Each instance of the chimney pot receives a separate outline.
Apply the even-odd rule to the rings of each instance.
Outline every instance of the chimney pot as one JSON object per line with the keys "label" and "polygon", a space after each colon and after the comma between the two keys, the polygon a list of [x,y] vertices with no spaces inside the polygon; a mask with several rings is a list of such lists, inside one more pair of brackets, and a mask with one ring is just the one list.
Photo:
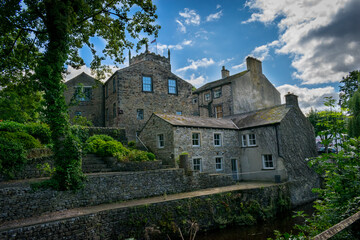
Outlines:
{"label": "chimney pot", "polygon": [[222,66],[221,75],[222,75],[222,79],[223,79],[230,76],[230,74],[229,70],[225,69],[225,66]]}
{"label": "chimney pot", "polygon": [[295,107],[299,107],[298,102],[298,96],[293,94],[293,93],[288,92],[288,93],[289,94],[285,95],[286,105],[288,107],[294,106]]}

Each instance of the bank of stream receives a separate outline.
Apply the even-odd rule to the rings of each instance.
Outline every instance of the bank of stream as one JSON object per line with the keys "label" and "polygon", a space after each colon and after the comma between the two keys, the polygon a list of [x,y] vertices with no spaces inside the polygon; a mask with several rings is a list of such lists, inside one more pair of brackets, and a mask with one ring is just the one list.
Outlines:
{"label": "bank of stream", "polygon": [[293,228],[295,224],[303,224],[304,219],[298,217],[293,219],[294,211],[303,211],[310,216],[314,211],[313,206],[312,208],[313,203],[308,203],[310,204],[303,205],[294,209],[293,210],[278,216],[274,219],[251,226],[238,226],[228,227],[223,229],[201,233],[197,235],[196,240],[237,240],[241,239],[252,240],[261,240],[269,238],[274,238],[274,230],[278,230],[281,232],[288,232],[292,231],[294,232]]}

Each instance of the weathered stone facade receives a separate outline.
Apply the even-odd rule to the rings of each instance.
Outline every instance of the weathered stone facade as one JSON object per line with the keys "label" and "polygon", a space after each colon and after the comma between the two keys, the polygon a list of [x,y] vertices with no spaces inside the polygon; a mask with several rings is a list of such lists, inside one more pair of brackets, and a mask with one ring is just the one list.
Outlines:
{"label": "weathered stone facade", "polygon": [[[70,80],[65,83],[67,88],[64,94],[66,103],[69,104],[72,100],[76,100],[77,104],[69,107],[69,115],[71,120],[76,116],[81,116],[85,117],[92,122],[94,126],[99,127],[104,126],[104,105],[103,86],[101,82],[97,81],[93,78],[85,73],[81,73],[81,74]],[[83,94],[77,94],[77,91],[83,91]]]}
{"label": "weathered stone facade", "polygon": [[219,118],[256,110],[275,106],[281,104],[280,94],[267,78],[262,74],[262,65],[260,61],[251,57],[246,58],[247,66],[247,70],[243,72],[233,75],[229,75],[229,71],[223,67],[222,72],[222,79],[208,83],[194,91],[194,95],[197,95],[198,103],[198,110],[200,116],[211,117],[215,117]]}

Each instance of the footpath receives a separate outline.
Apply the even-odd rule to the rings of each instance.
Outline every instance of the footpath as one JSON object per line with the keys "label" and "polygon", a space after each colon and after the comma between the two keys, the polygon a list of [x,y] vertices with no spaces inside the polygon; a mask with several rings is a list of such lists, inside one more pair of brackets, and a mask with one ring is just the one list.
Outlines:
{"label": "footpath", "polygon": [[[0,231],[41,224],[51,223],[52,222],[65,220],[71,218],[87,215],[95,214],[100,212],[124,208],[139,206],[184,199],[229,192],[240,190],[263,188],[278,185],[274,183],[256,182],[242,182],[231,186],[211,188],[196,191],[173,194],[159,196],[118,202],[86,207],[76,208],[43,214],[40,216],[27,218],[4,222],[4,223],[0,225]],[[36,181],[30,179],[4,183],[0,183],[0,188],[12,185],[16,185]]]}

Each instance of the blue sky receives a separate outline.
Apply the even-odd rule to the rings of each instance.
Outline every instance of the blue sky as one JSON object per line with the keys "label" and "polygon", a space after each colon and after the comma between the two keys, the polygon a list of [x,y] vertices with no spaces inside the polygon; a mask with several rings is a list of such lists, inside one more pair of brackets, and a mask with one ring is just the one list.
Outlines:
{"label": "blue sky", "polygon": [[[292,92],[298,95],[301,108],[306,112],[311,108],[321,109],[324,96],[337,96],[339,81],[352,70],[360,69],[360,7],[360,0],[298,0],[294,1],[280,0],[208,0],[204,1],[176,0],[155,0],[153,4],[157,5],[158,23],[161,27],[156,43],[149,46],[149,50],[160,54],[167,55],[167,48],[171,51],[172,72],[198,87],[208,82],[220,79],[220,67],[224,66],[229,70],[231,75],[247,69],[244,63],[246,57],[250,55],[259,59],[263,62],[263,72],[283,95],[288,92]],[[82,49],[81,54],[89,65],[90,60],[86,49]],[[98,40],[93,41],[101,48],[102,42]],[[78,72],[74,71],[68,78],[72,77]],[[132,56],[138,54],[133,49]],[[152,41],[154,37],[150,36],[148,40]],[[127,59],[122,67],[127,66]],[[82,71],[89,71],[86,67]],[[111,64],[110,60],[104,63]]]}

